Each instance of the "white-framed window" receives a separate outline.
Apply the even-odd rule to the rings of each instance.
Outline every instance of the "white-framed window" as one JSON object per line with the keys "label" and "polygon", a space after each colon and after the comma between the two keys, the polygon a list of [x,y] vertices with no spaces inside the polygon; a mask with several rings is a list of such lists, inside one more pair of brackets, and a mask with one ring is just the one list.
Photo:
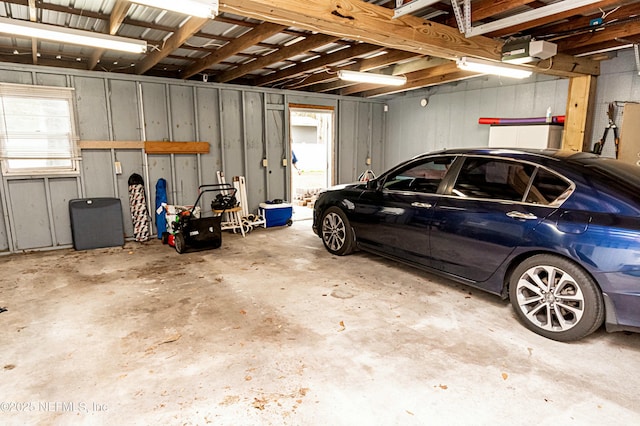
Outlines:
{"label": "white-framed window", "polygon": [[73,98],[74,90],[70,88],[25,85],[0,83],[0,157],[3,175],[61,174],[79,173],[79,157],[75,124],[75,114]]}

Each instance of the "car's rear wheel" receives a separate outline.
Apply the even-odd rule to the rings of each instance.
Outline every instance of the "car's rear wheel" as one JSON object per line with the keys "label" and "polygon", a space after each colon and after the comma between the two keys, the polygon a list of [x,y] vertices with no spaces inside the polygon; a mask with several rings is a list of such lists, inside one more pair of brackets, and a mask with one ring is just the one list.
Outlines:
{"label": "car's rear wheel", "polygon": [[600,290],[592,278],[581,267],[556,255],[537,255],[525,260],[514,270],[510,280],[510,300],[519,319],[531,330],[547,338],[564,342],[578,340],[590,334],[600,327],[604,318],[604,305]]}
{"label": "car's rear wheel", "polygon": [[335,255],[346,255],[352,252],[354,247],[354,235],[348,219],[344,213],[340,208],[334,206],[327,209],[322,216],[321,224],[321,236],[326,249],[331,253]]}

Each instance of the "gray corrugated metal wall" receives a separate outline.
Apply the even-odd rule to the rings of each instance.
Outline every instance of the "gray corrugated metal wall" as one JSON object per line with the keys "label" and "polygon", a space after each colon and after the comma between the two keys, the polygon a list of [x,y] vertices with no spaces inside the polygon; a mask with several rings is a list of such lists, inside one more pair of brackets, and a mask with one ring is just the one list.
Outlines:
{"label": "gray corrugated metal wall", "polygon": [[[497,77],[480,77],[462,82],[411,92],[404,96],[389,101],[387,142],[385,148],[385,167],[391,167],[401,161],[421,153],[446,148],[488,146],[489,126],[478,124],[478,117],[544,117],[549,106],[554,116],[565,114],[568,91],[568,80],[536,75],[523,82],[511,79],[501,79]],[[425,108],[420,105],[422,97],[430,100]]]}
{"label": "gray corrugated metal wall", "polygon": [[[489,126],[476,124],[479,117],[543,117],[550,105],[553,115],[563,115],[566,110],[569,80],[536,75],[522,82],[494,77],[481,77],[453,84],[436,87],[426,90],[416,90],[388,101],[389,106],[385,153],[385,168],[391,167],[401,161],[420,153],[445,148],[483,146],[488,144]],[[620,127],[624,117],[623,111],[625,102],[640,102],[640,82],[633,49],[620,51],[616,58],[602,62],[600,75],[597,79],[597,85],[591,146],[601,137],[608,120],[606,112],[609,102],[617,102],[616,123]],[[605,145],[603,155],[611,157],[615,156],[612,135]],[[430,100],[427,107],[421,107],[419,100],[426,97]]]}
{"label": "gray corrugated metal wall", "polygon": [[[175,154],[145,156],[141,149],[87,149],[82,151],[81,176],[3,177],[0,208],[4,220],[0,222],[0,252],[66,247],[72,243],[68,211],[68,200],[88,197],[116,197],[121,199],[126,236],[131,236],[133,231],[128,206],[128,177],[135,172],[148,180],[151,208],[155,206],[155,184],[160,177],[166,178],[169,203],[188,204],[195,201],[199,184],[216,183],[216,171],[223,171],[228,181],[237,174],[247,178],[249,209],[255,211],[261,201],[277,198],[289,199],[289,171],[282,160],[288,160],[289,117],[287,107],[290,103],[333,107],[336,114],[336,160],[334,181],[338,183],[353,181],[366,167],[365,162],[367,155],[372,158],[374,168],[381,167],[383,160],[384,127],[383,104],[379,101],[363,100],[216,84],[104,73],[64,70],[53,68],[0,64],[0,82],[75,87],[79,136],[81,140],[150,141],[204,141],[210,143],[210,153],[198,155]],[[114,161],[121,162],[123,174],[115,173]],[[268,167],[263,167],[262,158],[268,158]]]}

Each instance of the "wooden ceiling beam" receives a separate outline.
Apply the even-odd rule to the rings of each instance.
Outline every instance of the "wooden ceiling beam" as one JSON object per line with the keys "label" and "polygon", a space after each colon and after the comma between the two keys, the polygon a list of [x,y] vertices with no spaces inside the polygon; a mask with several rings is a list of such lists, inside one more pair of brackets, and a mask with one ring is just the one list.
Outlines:
{"label": "wooden ceiling beam", "polygon": [[[552,36],[548,40],[554,42],[563,38],[563,33],[567,33],[569,37],[573,36],[568,32],[573,31],[585,30],[583,32],[593,32],[602,30],[603,26],[591,26],[590,21],[595,18],[602,17],[602,12],[599,10],[593,13],[575,18],[568,21],[553,25],[542,27],[531,32],[532,36]],[[630,5],[624,6],[608,14],[605,23],[610,23],[628,18],[632,16],[640,14],[640,3],[636,3]],[[553,37],[556,33],[558,37]]]}
{"label": "wooden ceiling beam", "polygon": [[[621,40],[613,40],[601,43],[596,44],[592,44],[575,49],[569,49],[567,53],[573,55],[582,55],[603,50],[607,50],[611,49],[611,52],[607,52],[590,55],[589,56],[593,58],[594,56],[598,58],[597,60],[602,60],[611,59],[612,55],[616,55],[615,50],[623,46],[630,44],[625,41]],[[640,43],[640,35],[632,37],[628,40],[637,44]]]}
{"label": "wooden ceiling beam", "polygon": [[433,86],[454,82],[476,77],[478,74],[466,71],[457,70],[447,74],[433,76],[422,80],[414,81],[403,86],[388,86],[381,88],[371,90],[361,93],[361,96],[366,97],[375,97],[385,95],[389,95],[413,89],[423,88]]}
{"label": "wooden ceiling beam", "polygon": [[253,82],[258,86],[263,86],[271,84],[306,73],[359,56],[364,55],[380,49],[382,47],[365,43],[361,43],[349,48],[345,48],[333,53],[328,54],[324,56],[301,64],[297,66],[285,69],[265,76],[257,79]]}
{"label": "wooden ceiling beam", "polygon": [[280,32],[287,27],[272,23],[264,23],[259,26],[252,29],[236,39],[228,43],[211,54],[194,62],[194,63],[182,72],[182,77],[186,79],[222,61],[227,58],[252,46]]}
{"label": "wooden ceiling beam", "polygon": [[191,17],[185,24],[174,32],[160,49],[148,52],[144,59],[138,62],[135,67],[135,72],[138,74],[142,74],[150,69],[175,50],[181,46],[184,42],[190,38],[205,25],[210,21],[209,18],[203,18]]}
{"label": "wooden ceiling beam", "polygon": [[450,63],[450,61],[446,59],[433,57],[428,57],[420,59],[414,61],[403,63],[396,63],[391,67],[390,72],[393,75],[404,75],[430,68]]}
{"label": "wooden ceiling beam", "polygon": [[577,50],[581,48],[585,48],[602,43],[614,41],[617,39],[633,38],[640,35],[640,27],[637,22],[628,22],[628,23],[607,27],[599,31],[583,34],[562,40],[557,42],[559,50]]}
{"label": "wooden ceiling beam", "polygon": [[480,1],[473,1],[471,9],[471,18],[472,22],[481,20],[516,9],[534,2],[534,0],[482,0]]}
{"label": "wooden ceiling beam", "polygon": [[[491,17],[491,16],[503,13],[534,2],[534,0],[480,0],[472,3],[471,12],[471,19],[472,23]],[[450,26],[457,27],[457,22],[452,12],[445,23]]]}
{"label": "wooden ceiling beam", "polygon": [[220,6],[220,11],[278,23],[284,23],[309,30],[393,48],[411,51],[419,54],[450,58],[466,55],[495,60],[500,60],[501,42],[484,37],[465,38],[457,29],[425,20],[408,14],[393,20],[393,10],[359,0],[316,0],[312,2],[301,2],[294,0],[225,0]]}
{"label": "wooden ceiling beam", "polygon": [[[460,71],[455,63],[447,60],[448,63],[433,67],[432,67],[406,74],[407,82],[404,86],[395,87],[404,89],[411,88],[417,88],[422,86],[416,86],[416,83],[420,81],[427,80],[444,75],[448,75]],[[349,95],[373,90],[381,87],[381,85],[375,85],[378,87],[373,87],[369,84],[357,84],[341,90],[339,95]],[[388,88],[388,86],[385,86],[381,88]]]}
{"label": "wooden ceiling beam", "polygon": [[[600,75],[600,62],[583,58],[574,57],[568,54],[558,54],[548,59],[521,65],[531,69],[531,71],[567,78],[585,75]],[[545,68],[554,72],[544,72]]]}
{"label": "wooden ceiling beam", "polygon": [[[392,10],[359,0],[320,0],[302,3],[295,0],[226,0],[220,7],[220,11],[278,23],[286,23],[301,28],[393,48],[449,59],[464,56],[477,57],[500,62],[502,42],[483,36],[465,38],[457,29],[409,15],[394,19]],[[550,67],[534,67],[533,71],[545,74],[560,76],[574,76],[585,75],[577,70],[583,70],[587,73],[597,75],[599,71],[599,64],[583,58],[578,58],[567,68],[562,68],[563,64],[567,64],[567,60],[553,61]]]}
{"label": "wooden ceiling beam", "polygon": [[109,17],[109,34],[115,35],[122,24],[130,8],[131,4],[128,0],[116,0],[111,13]]}
{"label": "wooden ceiling beam", "polygon": [[411,52],[401,51],[403,50],[389,49],[386,54],[362,60],[362,61],[353,67],[359,68],[353,70],[360,71],[368,71],[379,68],[384,67],[401,62],[404,62],[416,58],[421,57],[421,55]]}
{"label": "wooden ceiling beam", "polygon": [[[36,0],[28,0],[29,20],[32,22],[37,22],[37,15]],[[32,56],[32,62],[34,65],[38,64],[38,42],[36,38],[31,39],[32,48],[31,52]]]}
{"label": "wooden ceiling beam", "polygon": [[[380,56],[376,56],[375,58],[365,59],[357,63],[336,69],[331,69],[329,72],[313,74],[301,83],[293,86],[294,89],[327,83],[337,78],[337,71],[341,69],[353,71],[359,71],[364,72],[383,67],[390,67],[391,71],[384,74],[399,75],[403,74],[402,70],[395,72],[397,63],[408,59],[417,57],[415,53],[408,52],[404,52],[400,50],[396,50]],[[331,90],[353,84],[352,82],[346,82],[343,85],[333,84],[333,89],[329,89],[326,85],[323,90]],[[420,63],[423,68],[426,66],[422,59],[413,61],[407,63]]]}
{"label": "wooden ceiling beam", "polygon": [[337,79],[336,80],[312,86],[312,88],[307,90],[318,93],[322,93],[335,92],[340,89],[353,85],[355,83]]}
{"label": "wooden ceiling beam", "polygon": [[[128,0],[116,0],[109,16],[109,34],[116,35],[130,8],[131,4]],[[87,70],[94,70],[100,61],[105,52],[105,49],[94,49],[89,58],[87,65]]]}
{"label": "wooden ceiling beam", "polygon": [[551,15],[502,29],[485,34],[485,36],[494,38],[507,36],[537,27],[541,27],[550,23],[565,19],[568,19],[576,15],[590,15],[598,12],[600,8],[606,8],[620,4],[620,0],[602,0],[597,3],[569,10],[564,12]]}
{"label": "wooden ceiling beam", "polygon": [[372,58],[361,60],[354,64],[339,68],[323,73],[317,73],[311,75],[300,83],[291,87],[297,89],[327,82],[337,79],[337,70],[341,69],[364,72],[379,68],[388,66],[417,56],[414,53],[394,50],[386,54]]}
{"label": "wooden ceiling beam", "polygon": [[227,82],[243,76],[251,72],[285,60],[310,51],[338,40],[336,36],[330,36],[322,34],[314,34],[301,41],[289,46],[285,46],[277,51],[257,59],[246,64],[237,66],[236,68],[224,72],[216,76],[215,81],[222,83]]}
{"label": "wooden ceiling beam", "polygon": [[[337,71],[333,71],[328,69],[323,72],[318,72],[314,74],[309,75],[301,81],[288,86],[286,87],[293,89],[300,89],[332,81],[337,79]],[[356,64],[343,68],[358,71],[352,68],[357,68]]]}
{"label": "wooden ceiling beam", "polygon": [[[433,63],[422,60],[416,61],[422,64],[423,68],[404,74],[407,78],[407,83],[402,86],[394,86],[394,90],[402,91],[411,86],[417,81],[433,78],[435,76],[443,75],[458,71],[456,64],[448,60],[438,58],[434,58]],[[313,91],[322,92],[333,92],[337,91],[339,95],[349,95],[374,90],[383,89],[387,88],[391,90],[389,86],[382,87],[378,84],[360,83],[356,83],[337,80],[313,87]],[[393,75],[400,75],[403,73],[394,73]]]}

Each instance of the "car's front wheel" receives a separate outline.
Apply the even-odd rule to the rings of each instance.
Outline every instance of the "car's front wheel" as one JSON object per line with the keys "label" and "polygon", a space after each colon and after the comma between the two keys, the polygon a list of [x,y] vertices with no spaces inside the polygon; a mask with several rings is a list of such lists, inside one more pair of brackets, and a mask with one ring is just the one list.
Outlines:
{"label": "car's front wheel", "polygon": [[344,213],[340,208],[334,206],[327,209],[323,214],[321,222],[321,237],[326,248],[329,252],[335,255],[346,255],[352,252],[354,247],[354,235],[348,219]]}
{"label": "car's front wheel", "polygon": [[516,267],[511,277],[509,290],[511,303],[518,317],[529,329],[547,338],[564,342],[578,340],[590,334],[600,327],[604,318],[604,305],[601,293],[595,282],[581,267],[561,257],[543,254],[528,258]]}

